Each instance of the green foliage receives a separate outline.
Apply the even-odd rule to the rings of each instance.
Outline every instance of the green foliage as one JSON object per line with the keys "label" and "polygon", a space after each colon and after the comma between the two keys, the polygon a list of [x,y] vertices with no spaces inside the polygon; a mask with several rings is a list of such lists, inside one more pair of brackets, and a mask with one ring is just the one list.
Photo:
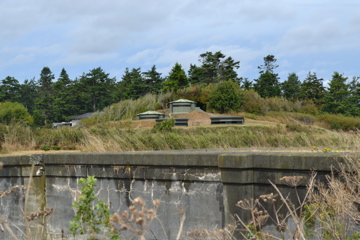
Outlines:
{"label": "green foliage", "polygon": [[91,111],[95,112],[96,111],[101,110],[105,107],[113,103],[113,94],[110,94],[115,87],[115,78],[109,78],[109,73],[105,73],[101,67],[90,70],[88,74],[83,74],[80,78],[79,84],[82,95],[83,94],[82,98],[86,101],[87,111]]}
{"label": "green foliage", "polygon": [[297,99],[299,96],[300,89],[301,85],[301,83],[298,77],[295,73],[292,73],[288,75],[288,79],[281,84],[282,96],[283,96],[287,99]]}
{"label": "green foliage", "polygon": [[38,91],[38,87],[34,79],[31,80],[25,80],[23,84],[20,87],[20,98],[19,103],[23,104],[28,110],[30,114],[34,114],[33,113],[35,109],[35,104]]}
{"label": "green foliage", "polygon": [[175,92],[180,89],[188,86],[189,82],[184,70],[182,68],[181,64],[177,63],[176,63],[169,74],[169,77],[163,82],[164,86],[163,91],[175,91]]}
{"label": "green foliage", "polygon": [[254,88],[255,90],[261,97],[266,98],[271,97],[280,96],[281,91],[280,86],[278,74],[274,74],[274,69],[278,67],[279,66],[275,64],[277,60],[273,55],[269,55],[265,57],[264,58],[264,65],[262,65],[258,67],[260,70],[260,74],[259,78],[255,80]]}
{"label": "green foliage", "polygon": [[164,120],[155,124],[152,129],[153,132],[167,132],[171,131],[174,126],[176,120],[173,118],[169,118],[171,119]]}
{"label": "green foliage", "polygon": [[332,77],[332,80],[330,81],[328,91],[325,93],[324,98],[324,105],[322,106],[322,110],[329,113],[338,114],[344,114],[348,113],[349,105],[349,101],[348,100],[350,96],[349,88],[349,84],[346,83],[347,79],[347,78],[337,72],[335,72]]}
{"label": "green foliage", "polygon": [[305,238],[310,238],[314,237],[315,234],[314,234],[316,218],[314,214],[315,214],[317,208],[316,204],[305,204],[303,210],[304,208],[302,215],[303,213],[304,225]]}
{"label": "green foliage", "polygon": [[221,113],[225,113],[231,111],[238,111],[242,105],[244,101],[243,95],[241,93],[241,89],[239,85],[230,79],[229,81],[223,81],[218,83],[210,94],[209,107],[211,109],[213,109]]}
{"label": "green foliage", "polygon": [[144,72],[143,72],[145,88],[146,88],[146,93],[158,94],[161,92],[162,86],[164,80],[161,76],[161,73],[157,72],[156,67],[154,64],[150,71]]}
{"label": "green foliage", "polygon": [[268,110],[265,105],[264,103],[265,103],[264,99],[255,91],[253,90],[245,90],[244,92],[244,96],[245,102],[242,107],[242,109],[244,112],[256,114],[265,114]]}
{"label": "green foliage", "polygon": [[336,130],[340,130],[347,131],[351,130],[355,131],[359,129],[360,129],[360,119],[356,117],[351,117],[342,115],[328,114],[322,114],[318,116],[318,119],[324,123],[328,128]]}
{"label": "green foliage", "polygon": [[[76,213],[73,219],[70,223],[70,230],[75,236],[78,232],[80,235],[91,234],[93,238],[95,235],[101,231],[100,227],[102,226],[110,229],[110,225],[109,221],[110,219],[109,210],[107,204],[101,200],[97,198],[94,192],[94,188],[96,187],[96,180],[94,176],[88,176],[87,179],[81,178],[79,180],[79,184],[82,184],[81,190],[81,194],[78,198],[78,201],[73,202],[72,207],[77,209]],[[96,206],[94,204],[97,202]]]}
{"label": "green foliage", "polygon": [[8,125],[12,122],[22,123],[23,124],[27,125],[31,125],[34,121],[32,117],[28,112],[26,108],[21,104],[20,103],[6,102],[0,102],[0,123],[2,123]]}
{"label": "green foliage", "polygon": [[306,101],[299,102],[301,106],[300,107],[298,111],[301,113],[314,115],[318,115],[319,113],[319,108],[313,101],[309,100],[304,100]]}
{"label": "green foliage", "polygon": [[36,109],[37,113],[42,117],[40,118],[36,118],[43,120],[39,125],[44,125],[51,122],[53,118],[53,87],[52,89],[53,84],[52,80],[55,78],[49,67],[44,67],[40,73],[40,77],[38,81],[39,88],[38,89],[38,94],[36,98]]}
{"label": "green foliage", "polygon": [[197,84],[184,89],[179,90],[177,93],[177,99],[181,98],[182,99],[186,99],[190,100],[195,101],[200,108],[204,110],[206,110],[206,106],[207,106],[210,100],[210,95],[216,86],[216,84]]}
{"label": "green foliage", "polygon": [[323,79],[321,79],[317,78],[316,73],[313,73],[309,72],[306,78],[301,85],[299,96],[300,99],[311,101],[316,105],[318,106],[322,104],[324,100],[323,98],[325,92],[325,88],[322,83]]}
{"label": "green foliage", "polygon": [[79,102],[78,103],[76,97],[79,93],[76,90],[75,86],[75,82],[70,79],[65,69],[62,69],[60,76],[57,81],[53,85],[54,94],[53,111],[53,121],[60,122],[67,121],[67,117],[74,115],[79,113],[80,106],[78,106]]}
{"label": "green foliage", "polygon": [[57,146],[54,148],[59,148],[68,150],[72,150],[76,149],[76,145],[77,147],[83,139],[84,138],[84,134],[81,130],[81,129],[73,127],[60,127],[62,128],[52,129],[45,129],[43,128],[34,130],[34,136],[36,143],[36,147],[40,148],[44,145],[49,146]]}
{"label": "green foliage", "polygon": [[42,145],[41,148],[42,150],[47,151],[51,150],[51,147],[48,145]]}
{"label": "green foliage", "polygon": [[0,102],[6,102],[4,101],[15,102],[19,102],[20,98],[21,98],[21,94],[20,90],[21,86],[18,81],[18,80],[13,77],[7,76],[5,79],[1,80],[0,89]]}
{"label": "green foliage", "polygon": [[[145,80],[141,74],[141,68],[133,68],[130,72],[128,68],[127,67],[123,76],[122,75],[122,80],[118,85],[118,87],[120,91],[121,99],[137,99],[142,96],[151,91],[145,83]],[[149,80],[150,82],[153,80]],[[156,73],[151,73],[154,74]]]}
{"label": "green foliage", "polygon": [[239,61],[235,61],[232,57],[225,58],[226,56],[219,51],[214,53],[210,52],[205,52],[207,53],[200,54],[200,60],[202,64],[199,68],[191,63],[189,71],[189,76],[190,82],[194,84],[197,83],[216,83],[222,81],[232,80],[236,82],[240,82],[238,76],[235,70],[239,68]]}

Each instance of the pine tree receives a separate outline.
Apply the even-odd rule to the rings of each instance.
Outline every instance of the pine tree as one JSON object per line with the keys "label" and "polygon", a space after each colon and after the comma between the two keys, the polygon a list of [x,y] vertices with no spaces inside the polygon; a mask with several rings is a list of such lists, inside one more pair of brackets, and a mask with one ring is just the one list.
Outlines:
{"label": "pine tree", "polygon": [[325,102],[322,108],[323,111],[331,113],[339,114],[346,114],[348,106],[347,107],[348,99],[350,96],[349,88],[349,84],[346,83],[347,79],[347,78],[337,72],[334,72],[333,76],[332,74],[332,80],[330,81],[328,91],[325,92],[324,97],[324,102]]}
{"label": "pine tree", "polygon": [[92,111],[96,111],[100,110],[114,102],[113,90],[115,87],[115,78],[109,78],[109,73],[105,73],[101,67],[92,69],[89,73],[82,75],[80,79],[80,83],[83,87],[83,92],[85,96],[88,100],[88,104],[91,105]]}
{"label": "pine tree", "polygon": [[144,83],[146,91],[146,93],[151,93],[158,94],[160,93],[162,88],[163,88],[163,80],[165,80],[161,77],[161,73],[160,73],[156,71],[156,67],[154,64],[150,71],[144,72],[142,73],[144,77]]}
{"label": "pine tree", "polygon": [[20,93],[20,97],[19,102],[26,107],[31,115],[35,112],[36,99],[38,95],[38,88],[39,88],[35,80],[35,78],[34,78],[30,80],[26,79],[20,86],[20,90],[19,88]]}
{"label": "pine tree", "polygon": [[299,96],[301,99],[305,100],[309,100],[311,101],[317,105],[321,105],[324,101],[323,97],[324,97],[325,88],[322,83],[323,79],[321,79],[317,78],[316,73],[313,73],[309,72],[307,76],[301,85]]}
{"label": "pine tree", "polygon": [[149,92],[150,89],[146,86],[144,78],[142,76],[141,72],[141,68],[133,68],[130,72],[128,68],[126,68],[125,73],[122,77],[122,81],[118,84],[118,91],[120,95],[120,99],[136,99],[144,95]]}
{"label": "pine tree", "polygon": [[174,67],[172,69],[168,77],[164,82],[164,86],[163,91],[175,91],[175,92],[180,89],[188,86],[188,79],[186,75],[184,70],[182,68],[181,64],[177,63],[176,63]]}
{"label": "pine tree", "polygon": [[298,77],[295,73],[290,73],[288,76],[287,80],[285,81],[281,84],[282,96],[286,98],[287,99],[297,99],[299,96],[300,89],[301,87],[301,83]]}
{"label": "pine tree", "polygon": [[275,64],[277,60],[273,55],[269,55],[265,57],[264,58],[264,65],[262,65],[258,67],[260,75],[258,79],[255,80],[254,88],[255,90],[261,97],[266,98],[280,96],[281,91],[280,87],[278,74],[274,74],[274,70],[279,66]]}
{"label": "pine tree", "polygon": [[65,69],[63,68],[57,81],[53,84],[54,94],[54,121],[59,122],[64,121],[68,121],[67,117],[78,114],[79,110],[79,106],[77,106],[77,102],[75,100],[78,93],[74,91],[73,81],[69,77]]}
{"label": "pine tree", "polygon": [[[36,115],[39,116],[37,119],[35,119],[36,123],[42,125],[49,123],[54,120],[53,119],[53,84],[52,80],[55,78],[49,67],[44,67],[40,73],[40,77],[38,81],[39,88],[38,89],[38,94],[36,100]],[[41,121],[36,120],[41,119]]]}
{"label": "pine tree", "polygon": [[358,77],[354,76],[352,80],[349,84],[349,89],[350,95],[347,102],[347,110],[346,114],[349,115],[356,116],[360,116],[360,77]]}

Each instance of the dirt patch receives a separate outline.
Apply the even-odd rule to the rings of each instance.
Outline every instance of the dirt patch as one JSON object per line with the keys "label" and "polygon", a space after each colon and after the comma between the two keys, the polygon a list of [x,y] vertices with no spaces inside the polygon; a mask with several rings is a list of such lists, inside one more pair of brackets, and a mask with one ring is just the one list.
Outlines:
{"label": "dirt patch", "polygon": [[[188,113],[178,114],[170,114],[171,117],[176,118],[184,118],[189,119],[188,124],[189,127],[204,126],[211,126],[211,117],[220,116],[227,116],[229,115],[214,114],[203,112],[196,111],[192,111]],[[112,127],[129,128],[133,129],[142,128],[152,128],[156,124],[156,120],[151,119],[147,120],[128,120],[124,121],[107,123],[107,126]],[[249,119],[245,119],[245,125],[250,126],[263,125],[272,126],[276,126],[278,123],[273,122],[253,120]],[[237,117],[242,115],[236,114]],[[170,115],[166,115],[167,117]]]}

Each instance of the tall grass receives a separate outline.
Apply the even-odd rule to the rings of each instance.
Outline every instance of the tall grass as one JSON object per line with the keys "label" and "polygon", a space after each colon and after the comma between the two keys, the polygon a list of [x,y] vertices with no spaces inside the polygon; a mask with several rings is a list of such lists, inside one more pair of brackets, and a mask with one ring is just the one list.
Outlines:
{"label": "tall grass", "polygon": [[151,94],[145,95],[145,96],[135,100],[128,99],[112,105],[106,108],[101,112],[99,112],[88,118],[84,119],[80,122],[80,126],[84,126],[88,127],[94,125],[98,123],[102,123],[110,121],[129,120],[136,118],[136,114],[151,110],[157,110],[162,109],[166,107],[165,103],[167,99],[171,97],[171,93],[166,94],[156,95]]}
{"label": "tall grass", "polygon": [[[112,121],[87,127],[66,127],[55,129],[31,129],[20,124],[14,124],[10,126],[2,125],[0,131],[1,152],[9,152],[23,150],[50,149],[79,150],[93,152],[147,151],[160,150],[216,148],[300,148],[324,147],[339,150],[354,149],[360,137],[355,127],[359,120],[355,118],[348,118],[343,116],[329,115],[322,115],[316,116],[295,112],[290,113],[284,112],[269,112],[262,116],[251,114],[245,114],[245,118],[249,117],[269,121],[278,122],[279,124],[255,126],[246,125],[215,126],[201,127],[175,128],[167,132],[155,132],[150,129],[134,128],[132,120],[120,121]],[[330,119],[339,123],[344,119],[349,120],[349,124],[343,124],[343,128],[355,130],[349,133],[339,131],[333,132],[320,128],[316,125],[324,126],[325,119]],[[153,98],[149,94],[149,99]]]}
{"label": "tall grass", "polygon": [[24,126],[26,125],[13,123],[8,126],[4,125],[2,129],[2,133],[0,133],[2,136],[0,140],[1,141],[0,148],[2,152],[9,152],[23,150],[27,150],[35,148],[36,142],[33,131],[28,127]]}
{"label": "tall grass", "polygon": [[188,129],[176,128],[169,132],[159,132],[155,133],[148,129],[131,130],[115,129],[92,129],[83,131],[84,137],[81,141],[81,150],[86,151],[100,151],[109,152],[146,150],[144,151],[161,150],[194,149],[209,148],[285,148],[289,147],[306,148],[312,149],[313,146],[326,147],[342,150],[354,148],[359,138],[358,135],[351,135],[344,133],[333,134],[319,129],[308,127],[298,127],[294,128],[281,126],[276,127],[247,127],[231,126],[204,128],[196,128]]}

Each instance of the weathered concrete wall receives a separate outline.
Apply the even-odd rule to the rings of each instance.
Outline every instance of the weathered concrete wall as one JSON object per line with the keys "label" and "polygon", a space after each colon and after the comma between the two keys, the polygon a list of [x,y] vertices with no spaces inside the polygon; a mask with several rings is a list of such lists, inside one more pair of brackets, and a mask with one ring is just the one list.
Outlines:
{"label": "weathered concrete wall", "polygon": [[[45,207],[51,207],[56,210],[49,219],[47,233],[48,239],[75,239],[69,232],[69,222],[73,218],[75,211],[71,208],[71,204],[80,194],[78,182],[79,178],[93,175],[98,179],[96,193],[99,197],[111,206],[111,213],[127,210],[132,200],[140,195],[151,208],[153,199],[160,199],[161,203],[158,211],[158,215],[167,233],[163,232],[159,222],[155,221],[151,229],[155,237],[150,232],[146,239],[175,239],[179,228],[180,211],[185,211],[186,217],[183,233],[201,227],[212,229],[216,227],[221,228],[232,222],[233,215],[237,214],[245,220],[249,219],[249,214],[234,205],[241,199],[257,198],[259,195],[274,192],[269,180],[277,185],[285,192],[294,190],[282,184],[278,179],[284,176],[310,176],[310,169],[318,171],[320,178],[330,171],[331,165],[336,165],[342,159],[340,154],[306,153],[273,153],[236,152],[226,153],[219,151],[170,151],[165,152],[103,153],[68,153],[4,157],[0,158],[5,167],[0,171],[0,190],[5,191],[16,185],[27,185],[31,174],[31,165],[35,164],[34,171],[27,208],[27,213],[35,212],[41,210]],[[17,191],[1,198],[0,216],[17,225],[19,229],[25,229],[23,210],[25,206],[24,192]],[[41,239],[41,226],[33,220],[30,224],[34,239]],[[13,239],[5,232],[0,234],[0,239]],[[18,230],[12,226],[14,231],[20,239],[24,238]],[[299,189],[304,192],[304,185]]]}

